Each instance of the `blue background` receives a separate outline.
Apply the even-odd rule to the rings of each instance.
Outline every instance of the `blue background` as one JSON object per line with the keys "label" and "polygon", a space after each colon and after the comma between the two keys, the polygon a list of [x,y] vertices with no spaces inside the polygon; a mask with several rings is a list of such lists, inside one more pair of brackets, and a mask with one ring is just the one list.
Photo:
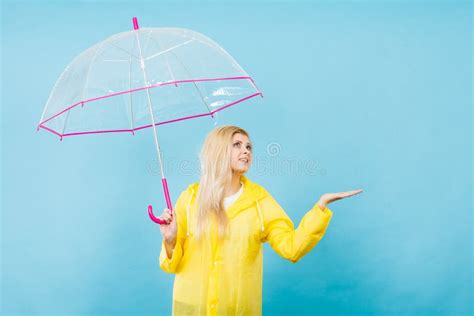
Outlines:
{"label": "blue background", "polygon": [[2,314],[7,315],[168,315],[171,308],[173,276],[160,271],[158,264],[161,236],[159,228],[146,217],[146,206],[151,202],[160,214],[164,204],[151,130],[143,130],[134,136],[116,134],[65,138],[62,142],[48,132],[35,130],[52,86],[68,63],[81,51],[115,33],[132,29],[131,18],[137,16],[142,27],[176,26],[197,30],[218,42],[249,72],[265,95],[219,113],[217,121],[207,118],[161,127],[159,131],[173,201],[188,184],[199,180],[197,155],[205,136],[216,124],[236,124],[248,129],[255,146],[255,163],[248,176],[268,189],[296,224],[321,194],[363,188],[363,194],[329,205],[335,214],[322,242],[296,265],[284,260],[265,245],[263,305],[264,315],[357,315],[466,315],[473,312],[472,215],[472,2],[449,1],[245,2],[91,2],[2,2],[2,268]]}

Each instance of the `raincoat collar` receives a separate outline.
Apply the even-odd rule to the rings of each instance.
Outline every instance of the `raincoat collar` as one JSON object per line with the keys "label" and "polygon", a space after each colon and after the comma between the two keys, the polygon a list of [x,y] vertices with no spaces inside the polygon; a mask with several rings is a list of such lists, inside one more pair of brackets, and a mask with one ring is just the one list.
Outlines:
{"label": "raincoat collar", "polygon": [[[239,197],[226,211],[227,216],[231,219],[246,209],[250,206],[257,203],[264,198],[269,195],[267,191],[264,188],[248,179],[246,176],[242,175],[240,180],[243,184],[243,192]],[[196,197],[199,187],[199,183],[195,183],[190,186],[192,196]]]}
{"label": "raincoat collar", "polygon": [[258,203],[258,201],[262,199],[269,194],[259,185],[253,182],[243,175],[241,177],[241,181],[243,184],[243,191],[239,198],[226,210],[226,212],[229,218],[232,218],[252,205]]}

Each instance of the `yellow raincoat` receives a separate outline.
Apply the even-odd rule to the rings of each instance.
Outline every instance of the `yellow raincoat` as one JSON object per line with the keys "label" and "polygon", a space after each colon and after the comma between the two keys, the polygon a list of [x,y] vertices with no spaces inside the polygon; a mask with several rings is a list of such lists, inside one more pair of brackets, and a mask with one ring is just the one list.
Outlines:
{"label": "yellow raincoat", "polygon": [[178,227],[177,242],[170,260],[167,255],[163,242],[159,260],[161,269],[169,273],[175,273],[173,296],[173,315],[250,315],[262,315],[262,243],[267,242],[283,258],[296,262],[313,248],[323,238],[333,213],[327,208],[321,209],[316,205],[304,215],[298,228],[294,230],[294,224],[281,207],[263,187],[242,176],[241,180],[244,186],[242,194],[226,211],[229,221],[229,232],[224,241],[218,241],[216,221],[211,222],[211,234],[199,242],[194,237],[196,207],[195,202],[199,183],[194,183],[182,192],[176,203],[175,209]]}

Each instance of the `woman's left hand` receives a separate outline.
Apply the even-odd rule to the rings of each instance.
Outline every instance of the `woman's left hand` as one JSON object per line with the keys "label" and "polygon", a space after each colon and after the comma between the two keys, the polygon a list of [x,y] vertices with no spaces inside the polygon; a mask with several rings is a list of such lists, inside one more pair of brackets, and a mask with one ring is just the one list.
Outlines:
{"label": "woman's left hand", "polygon": [[326,193],[321,196],[317,204],[322,208],[326,207],[329,204],[335,201],[355,195],[359,194],[359,193],[363,192],[362,188],[357,190],[348,191],[344,192],[332,193]]}

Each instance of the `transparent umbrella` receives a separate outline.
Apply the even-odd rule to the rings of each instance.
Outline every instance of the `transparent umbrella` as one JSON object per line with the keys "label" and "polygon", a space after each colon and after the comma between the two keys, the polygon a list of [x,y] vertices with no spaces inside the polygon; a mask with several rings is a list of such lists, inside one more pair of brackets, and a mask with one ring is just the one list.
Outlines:
{"label": "transparent umbrella", "polygon": [[[116,34],[82,52],[68,65],[59,78],[51,92],[38,125],[38,130],[43,129],[57,135],[61,141],[64,137],[108,133],[134,133],[147,128],[152,129],[162,180],[163,190],[167,207],[173,209],[164,172],[161,152],[158,139],[157,126],[174,122],[208,116],[214,117],[215,113],[254,97],[262,95],[253,80],[241,66],[219,45],[207,37],[195,31],[179,28],[139,28],[137,19],[133,17],[133,30]],[[165,223],[153,215],[153,208],[149,204],[148,212],[151,219],[158,224]]]}

